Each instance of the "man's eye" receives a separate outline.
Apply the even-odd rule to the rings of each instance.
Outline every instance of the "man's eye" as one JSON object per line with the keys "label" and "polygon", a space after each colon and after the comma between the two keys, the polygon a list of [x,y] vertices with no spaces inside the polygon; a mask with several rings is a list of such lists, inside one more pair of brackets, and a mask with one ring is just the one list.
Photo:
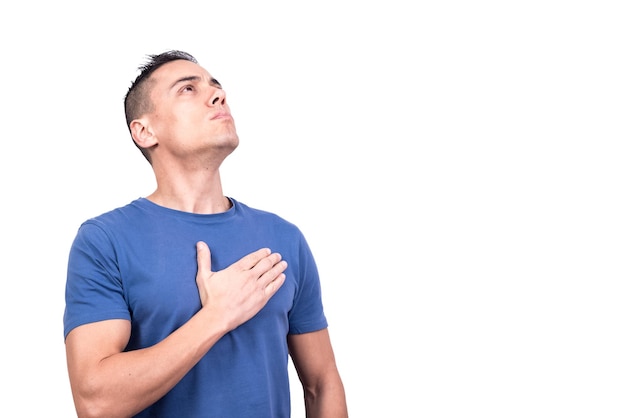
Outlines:
{"label": "man's eye", "polygon": [[191,85],[187,85],[182,88],[182,91],[194,91],[194,87]]}

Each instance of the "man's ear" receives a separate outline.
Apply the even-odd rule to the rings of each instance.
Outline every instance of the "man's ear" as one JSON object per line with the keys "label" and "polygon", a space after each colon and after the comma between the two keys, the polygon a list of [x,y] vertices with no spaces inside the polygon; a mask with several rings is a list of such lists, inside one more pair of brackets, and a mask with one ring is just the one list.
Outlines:
{"label": "man's ear", "polygon": [[130,127],[131,134],[133,139],[139,147],[148,149],[158,143],[157,139],[150,128],[147,120],[141,119],[136,119],[131,122]]}

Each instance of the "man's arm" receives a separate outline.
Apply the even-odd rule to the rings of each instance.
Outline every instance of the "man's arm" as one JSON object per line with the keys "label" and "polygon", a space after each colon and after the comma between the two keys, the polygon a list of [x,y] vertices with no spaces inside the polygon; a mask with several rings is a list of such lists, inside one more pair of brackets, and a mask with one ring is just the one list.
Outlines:
{"label": "man's arm", "polygon": [[218,272],[211,272],[210,252],[205,243],[197,243],[198,272],[196,278],[203,307],[191,319],[159,343],[151,347],[127,352],[123,352],[130,338],[131,324],[126,320],[109,320],[82,325],[71,331],[66,338],[66,355],[71,388],[78,417],[126,417],[134,415],[155,402],[168,392],[208,351],[223,335],[248,320],[259,311],[284,283],[286,263],[281,260],[280,254],[261,249],[244,257],[227,268]]}
{"label": "man's arm", "polygon": [[304,390],[306,414],[307,418],[348,418],[346,398],[343,384],[338,371],[327,328],[319,331],[288,336],[289,352]]}

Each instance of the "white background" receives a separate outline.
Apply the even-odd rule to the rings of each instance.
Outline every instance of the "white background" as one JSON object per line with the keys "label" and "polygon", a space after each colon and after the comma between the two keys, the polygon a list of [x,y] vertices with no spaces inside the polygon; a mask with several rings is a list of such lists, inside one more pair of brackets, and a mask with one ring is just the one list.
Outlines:
{"label": "white background", "polygon": [[[625,260],[626,241],[625,156],[625,15],[617,1],[459,1],[301,2],[272,0],[217,2],[4,2],[0,9],[1,60],[0,69],[1,138],[0,163],[2,278],[0,312],[2,335],[0,417],[75,417],[65,366],[62,321],[67,253],[81,221],[150,193],[154,187],[151,169],[131,142],[124,120],[122,99],[146,55],[176,48],[190,52],[225,86],[242,143],[222,168],[225,193],[247,204],[276,212],[300,226],[317,257],[336,358],[345,383],[351,417],[626,417]],[[294,418],[303,417],[299,389],[294,387]]]}

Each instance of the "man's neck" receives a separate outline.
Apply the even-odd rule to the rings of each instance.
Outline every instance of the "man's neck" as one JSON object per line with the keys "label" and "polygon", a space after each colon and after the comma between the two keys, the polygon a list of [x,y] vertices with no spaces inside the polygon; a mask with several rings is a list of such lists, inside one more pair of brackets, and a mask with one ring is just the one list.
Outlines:
{"label": "man's neck", "polygon": [[223,193],[219,171],[211,173],[195,173],[194,175],[174,176],[157,176],[157,188],[147,199],[158,205],[173,209],[191,213],[206,214],[211,214],[224,212],[231,208],[231,202]]}

